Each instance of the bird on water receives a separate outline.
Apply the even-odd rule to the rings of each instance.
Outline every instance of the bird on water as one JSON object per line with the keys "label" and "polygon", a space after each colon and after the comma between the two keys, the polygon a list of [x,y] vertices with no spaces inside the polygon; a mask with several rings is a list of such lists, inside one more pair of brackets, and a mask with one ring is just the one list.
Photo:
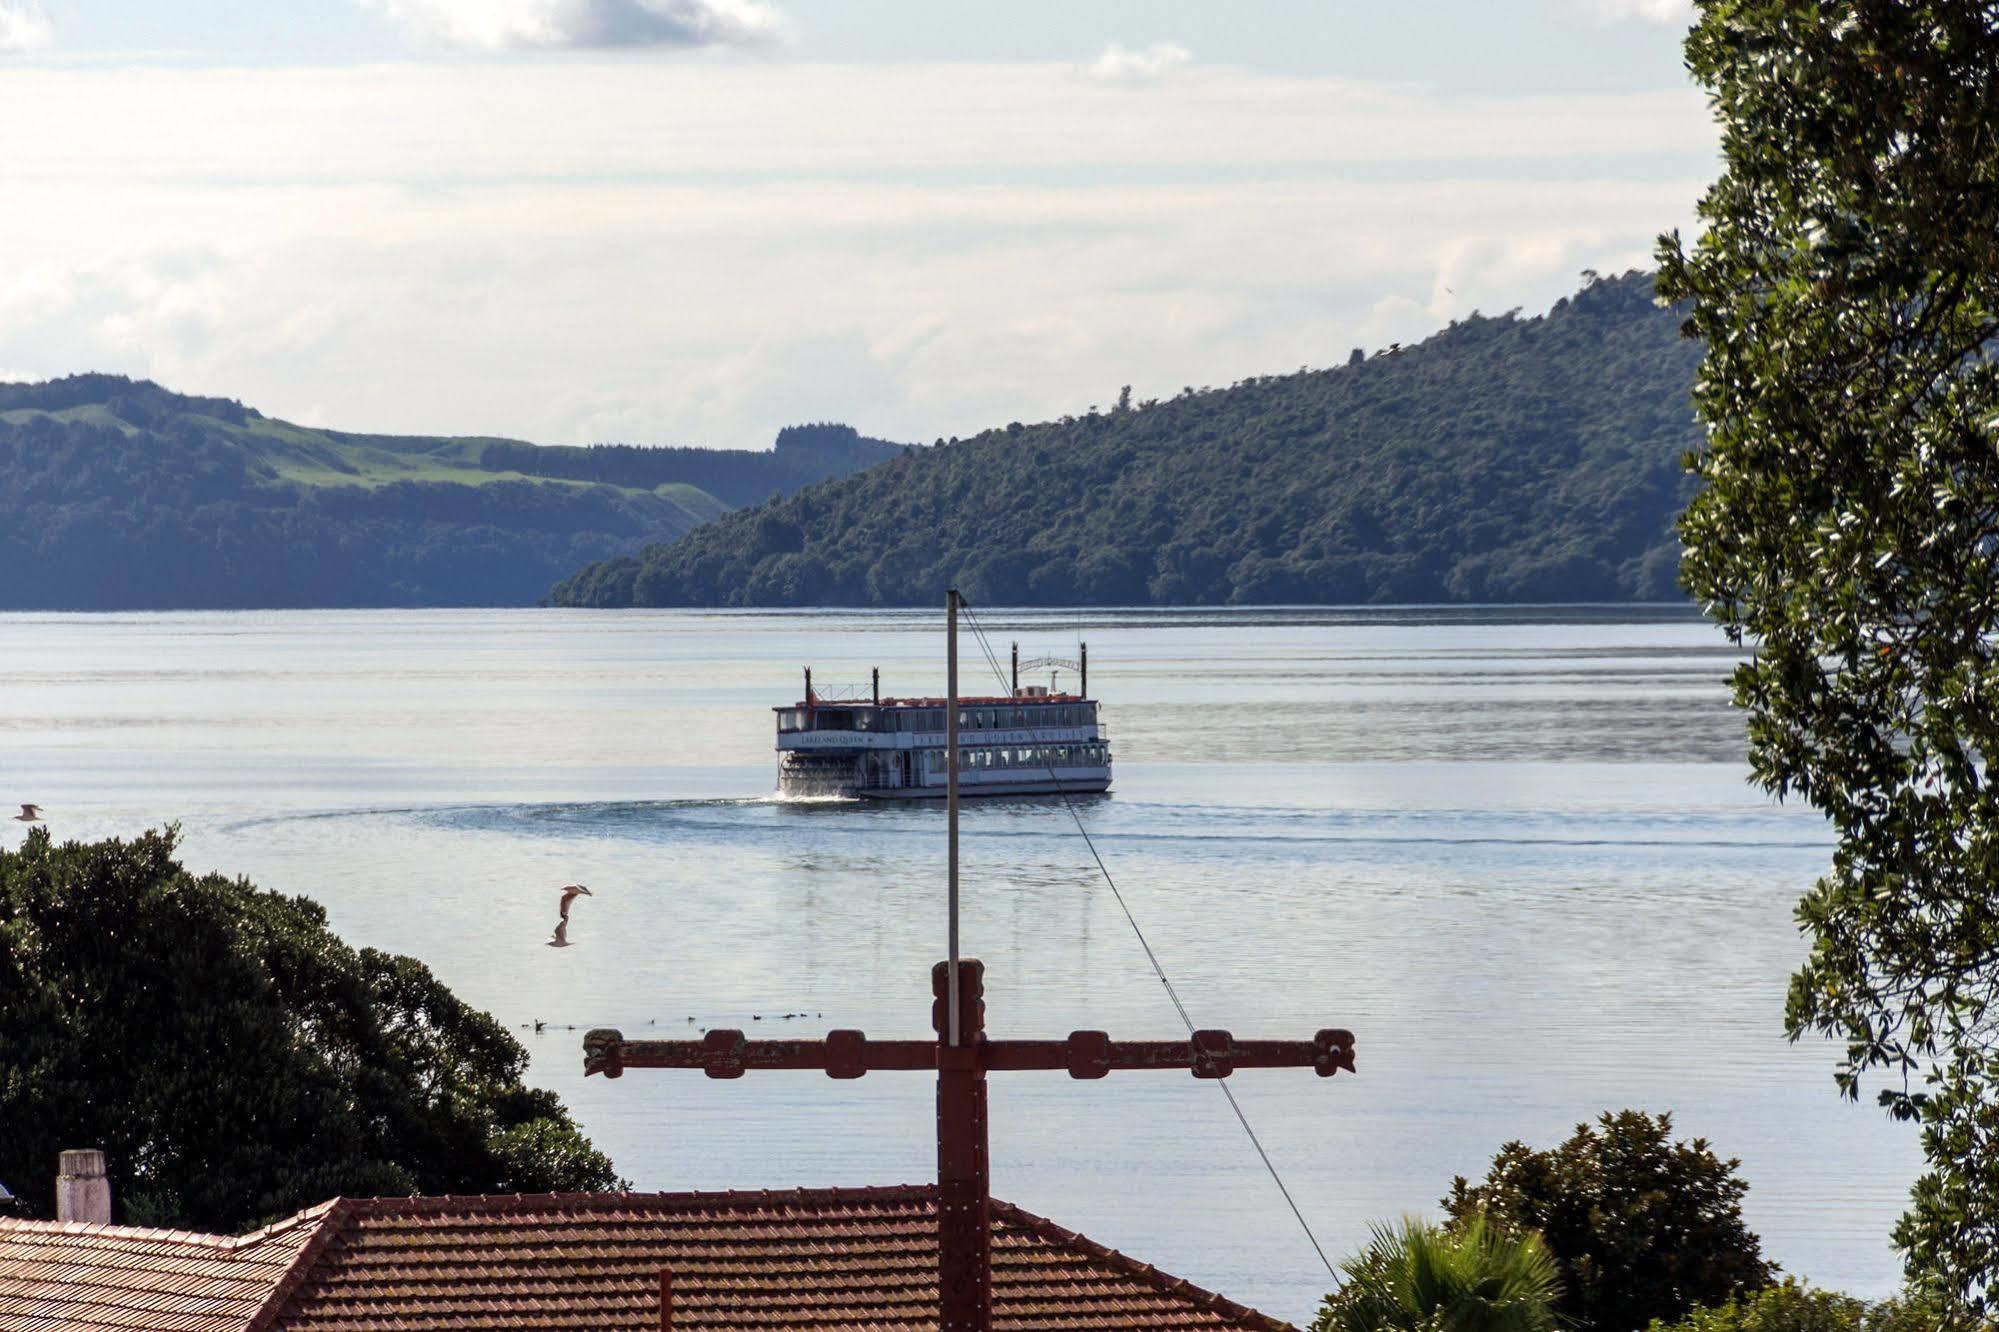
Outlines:
{"label": "bird on water", "polygon": [[21,811],[13,820],[25,823],[31,823],[42,822],[40,805],[24,803],[20,807]]}

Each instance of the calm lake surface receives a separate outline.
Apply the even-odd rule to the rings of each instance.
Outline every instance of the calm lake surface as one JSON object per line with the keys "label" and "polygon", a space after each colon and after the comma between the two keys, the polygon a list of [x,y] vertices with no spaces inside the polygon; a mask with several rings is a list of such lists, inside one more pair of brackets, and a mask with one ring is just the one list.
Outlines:
{"label": "calm lake surface", "polygon": [[[1679,1129],[1742,1159],[1751,1221],[1784,1269],[1863,1294],[1887,1293],[1899,1270],[1886,1238],[1920,1162],[1912,1132],[1834,1094],[1832,1049],[1782,1037],[1784,983],[1803,951],[1790,912],[1829,854],[1822,821],[1750,789],[1723,681],[1734,653],[1691,613],[1624,609],[986,613],[995,651],[1068,655],[1083,635],[1117,758],[1114,794],[1081,803],[1081,816],[1200,1025],[1303,1038],[1325,1025],[1356,1031],[1360,1076],[1250,1070],[1230,1083],[1333,1257],[1361,1245],[1370,1222],[1426,1210],[1512,1137],[1545,1146],[1605,1108],[1672,1109]],[[770,706],[796,700],[805,664],[823,688],[882,674],[886,693],[942,691],[942,614],[433,611],[0,616],[0,801],[41,801],[58,837],[97,838],[179,820],[187,863],[320,900],[346,939],[421,957],[460,995],[521,1031],[536,1081],[556,1089],[637,1188],[671,1189],[891,1183],[934,1178],[932,1083],[920,1074],[763,1074],[723,1083],[691,1073],[637,1071],[616,1082],[580,1076],[582,1030],[607,1024],[639,1037],[739,1024],[763,1035],[926,1035],[929,967],[944,951],[942,810],[775,801]],[[1130,1073],[1081,1084],[1059,1073],[993,1076],[993,1176],[996,1195],[1283,1318],[1306,1321],[1329,1281],[1215,1089],[1182,1075]],[[997,1036],[1176,1036],[1176,1017],[1061,805],[1017,801],[966,807],[965,949],[987,962],[989,1026]],[[558,884],[580,878],[599,894],[578,903],[568,950],[546,949]]]}

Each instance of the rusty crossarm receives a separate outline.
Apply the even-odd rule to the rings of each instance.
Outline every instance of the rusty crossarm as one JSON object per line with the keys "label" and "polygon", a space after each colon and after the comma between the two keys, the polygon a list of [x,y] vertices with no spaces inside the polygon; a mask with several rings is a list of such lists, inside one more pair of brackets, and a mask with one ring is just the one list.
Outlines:
{"label": "rusty crossarm", "polygon": [[[1236,1039],[1227,1031],[1197,1030],[1192,1040],[1114,1041],[1101,1031],[1077,1031],[1064,1040],[985,1040],[976,1045],[976,1065],[983,1070],[1067,1070],[1073,1078],[1092,1079],[1125,1069],[1189,1069],[1196,1078],[1225,1078],[1238,1068],[1312,1067],[1321,1077],[1355,1069],[1351,1032],[1325,1028],[1308,1041]],[[936,1040],[870,1040],[857,1030],[835,1030],[823,1040],[750,1040],[739,1030],[714,1029],[699,1040],[625,1040],[617,1030],[598,1029],[585,1036],[585,1073],[617,1077],[627,1068],[698,1068],[713,1078],[736,1078],[751,1070],[820,1070],[835,1078],[857,1078],[871,1071],[925,1071],[939,1068]]]}

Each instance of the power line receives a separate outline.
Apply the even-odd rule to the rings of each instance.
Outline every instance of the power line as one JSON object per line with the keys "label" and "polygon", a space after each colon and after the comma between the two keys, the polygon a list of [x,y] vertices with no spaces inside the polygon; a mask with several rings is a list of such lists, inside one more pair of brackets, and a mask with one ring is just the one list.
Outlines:
{"label": "power line", "polygon": [[[1050,762],[1046,769],[1055,793],[1060,797],[1158,980],[1191,1037],[1196,1029],[1193,1019],[1098,850],[1073,801]],[[1337,1281],[1338,1273],[1225,1079],[1214,1080],[1311,1246],[1330,1275]],[[960,599],[960,606],[987,661],[999,682],[1011,689],[1010,677],[1002,668],[983,629],[967,603]]]}

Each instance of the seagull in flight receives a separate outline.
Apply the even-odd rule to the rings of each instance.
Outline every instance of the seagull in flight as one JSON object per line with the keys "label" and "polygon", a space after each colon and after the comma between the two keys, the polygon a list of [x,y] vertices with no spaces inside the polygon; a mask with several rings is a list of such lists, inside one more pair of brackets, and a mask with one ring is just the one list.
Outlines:
{"label": "seagull in flight", "polygon": [[25,823],[31,823],[42,822],[40,806],[30,803],[23,803],[20,807],[21,811],[13,820]]}
{"label": "seagull in flight", "polygon": [[577,896],[594,895],[586,886],[579,884],[570,884],[562,887],[560,898],[560,914],[558,923],[546,946],[553,947],[566,947],[571,945],[567,935],[571,906]]}

